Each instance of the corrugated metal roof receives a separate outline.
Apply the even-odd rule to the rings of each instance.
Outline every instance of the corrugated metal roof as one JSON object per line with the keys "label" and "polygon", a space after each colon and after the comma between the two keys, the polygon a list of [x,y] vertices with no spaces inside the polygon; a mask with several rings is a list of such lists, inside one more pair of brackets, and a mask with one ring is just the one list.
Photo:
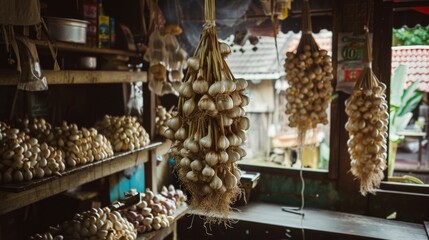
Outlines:
{"label": "corrugated metal roof", "polygon": [[[277,36],[280,63],[277,62],[275,43],[273,37],[259,37],[259,43],[256,45],[257,51],[251,50],[255,47],[248,40],[244,46],[232,46],[232,54],[225,60],[235,77],[240,78],[244,78],[248,80],[275,80],[285,75],[283,65],[285,58],[286,52],[293,51],[297,48],[301,34],[297,33],[289,32],[285,34],[281,33]],[[323,29],[321,32],[313,35],[320,47],[327,50],[331,53],[332,32]],[[234,37],[230,37],[225,41],[232,44],[233,38]]]}
{"label": "corrugated metal roof", "polygon": [[429,46],[401,46],[397,47],[392,47],[392,62],[391,67],[393,72],[399,64],[408,65],[407,75],[408,73],[408,78],[406,82],[407,86],[416,80],[420,81],[419,89],[422,91],[429,92]]}

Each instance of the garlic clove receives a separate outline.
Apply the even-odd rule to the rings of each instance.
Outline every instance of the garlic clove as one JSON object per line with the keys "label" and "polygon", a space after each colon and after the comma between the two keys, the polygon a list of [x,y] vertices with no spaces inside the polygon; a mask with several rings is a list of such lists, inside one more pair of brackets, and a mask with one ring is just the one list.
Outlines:
{"label": "garlic clove", "polygon": [[222,180],[216,175],[215,175],[210,183],[210,187],[215,190],[216,190],[220,189],[223,185]]}
{"label": "garlic clove", "polygon": [[229,171],[228,170],[224,179],[225,186],[228,190],[229,189],[233,188],[237,186],[237,182],[238,182],[236,177]]}
{"label": "garlic clove", "polygon": [[200,67],[200,65],[198,57],[191,57],[187,59],[187,64],[192,70],[197,71]]}
{"label": "garlic clove", "polygon": [[248,83],[245,79],[239,78],[238,77],[235,81],[236,87],[236,91],[240,91],[246,89],[248,85]]}
{"label": "garlic clove", "polygon": [[234,107],[232,98],[230,96],[226,95],[220,95],[222,96],[218,96],[216,103],[216,107],[218,111],[223,111],[232,109]]}
{"label": "garlic clove", "polygon": [[228,153],[226,151],[222,151],[220,152],[219,153],[219,161],[220,163],[224,163],[228,161],[229,157]]}
{"label": "garlic clove", "polygon": [[181,159],[180,162],[180,166],[183,167],[189,167],[191,163],[190,159],[186,157],[185,157]]}
{"label": "garlic clove", "polygon": [[192,87],[193,91],[196,93],[200,94],[204,94],[208,91],[209,87],[209,85],[207,81],[202,77],[200,77],[195,81],[193,82]]}
{"label": "garlic clove", "polygon": [[170,128],[175,131],[176,131],[182,126],[182,122],[179,116],[176,116],[168,120],[167,125]]}
{"label": "garlic clove", "polygon": [[190,98],[184,102],[183,107],[183,113],[188,117],[194,112],[195,108],[195,100],[192,98]]}
{"label": "garlic clove", "polygon": [[208,135],[200,139],[199,142],[201,146],[207,149],[210,149],[212,146],[212,139],[210,135],[208,133]]}
{"label": "garlic clove", "polygon": [[192,86],[190,82],[185,82],[180,86],[179,91],[179,95],[182,97],[187,98],[191,98],[195,94],[192,88]]}
{"label": "garlic clove", "polygon": [[215,170],[208,165],[206,165],[202,171],[202,175],[207,177],[211,177],[215,175]]}
{"label": "garlic clove", "polygon": [[227,43],[221,42],[219,44],[221,54],[223,58],[226,58],[230,53],[231,55],[231,50],[230,46]]}
{"label": "garlic clove", "polygon": [[221,81],[216,81],[218,82],[213,83],[209,88],[208,92],[210,96],[214,97],[218,95],[219,94],[225,93],[226,89],[225,85],[223,85]]}
{"label": "garlic clove", "polygon": [[205,95],[199,100],[198,105],[198,109],[202,111],[215,111],[216,109],[215,103],[214,102],[210,96],[206,95]]}
{"label": "garlic clove", "polygon": [[230,143],[228,139],[225,135],[221,135],[218,139],[217,143],[217,147],[220,149],[224,150],[228,148],[230,145]]}
{"label": "garlic clove", "polygon": [[219,156],[216,152],[212,151],[211,151],[207,153],[206,152],[205,159],[206,163],[210,166],[212,167],[218,164],[219,160]]}
{"label": "garlic clove", "polygon": [[195,181],[194,182],[198,181],[198,176],[194,171],[190,171],[186,174],[186,178],[191,181]]}

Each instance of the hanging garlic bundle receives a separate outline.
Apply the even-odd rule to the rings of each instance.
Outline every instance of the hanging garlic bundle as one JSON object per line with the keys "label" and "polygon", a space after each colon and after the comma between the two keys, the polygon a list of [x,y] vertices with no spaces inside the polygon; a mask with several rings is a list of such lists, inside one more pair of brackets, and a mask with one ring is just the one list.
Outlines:
{"label": "hanging garlic bundle", "polygon": [[235,79],[228,67],[223,57],[231,52],[227,44],[218,42],[214,22],[215,0],[205,0],[205,13],[206,23],[195,54],[188,61],[188,71],[179,90],[178,114],[173,116],[168,122],[168,128],[163,135],[175,141],[171,151],[176,160],[176,167],[180,180],[192,195],[191,208],[198,212],[202,212],[206,216],[208,221],[220,222],[227,221],[230,211],[230,205],[240,192],[239,186],[240,173],[236,162],[247,154],[241,146],[246,140],[246,131],[249,127],[249,120],[245,115],[243,107],[247,105],[250,99],[243,93],[248,83],[243,79]]}
{"label": "hanging garlic bundle", "polygon": [[360,192],[365,196],[368,192],[372,193],[379,185],[384,176],[383,171],[386,167],[387,148],[386,141],[388,133],[388,107],[385,94],[386,86],[377,79],[370,66],[371,58],[371,51],[370,47],[368,30],[366,27],[366,42],[367,48],[364,54],[364,61],[367,65],[356,83],[351,95],[346,102],[346,112],[349,118],[345,127],[349,134],[348,147],[351,158],[351,171],[353,175],[360,179]]}
{"label": "hanging garlic bundle", "polygon": [[298,127],[298,133],[299,137],[298,142],[302,145],[304,140],[306,131],[317,127],[317,124],[328,124],[328,116],[326,112],[329,105],[333,89],[331,83],[333,78],[331,58],[327,55],[327,51],[319,48],[311,33],[312,29],[308,1],[303,1],[303,17],[302,25],[303,29],[301,38],[296,53],[288,52],[285,66],[286,78],[290,87],[286,91],[287,104],[285,113],[289,115],[289,127]]}

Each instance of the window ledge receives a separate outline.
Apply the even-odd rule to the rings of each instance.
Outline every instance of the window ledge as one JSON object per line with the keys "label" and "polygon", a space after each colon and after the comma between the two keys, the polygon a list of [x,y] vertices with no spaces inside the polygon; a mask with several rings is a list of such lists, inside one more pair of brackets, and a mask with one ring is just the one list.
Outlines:
{"label": "window ledge", "polygon": [[[259,172],[273,174],[284,174],[291,177],[299,177],[300,173],[300,169],[294,168],[279,167],[267,166],[250,164],[240,163],[239,164],[240,169],[247,171],[255,172]],[[320,170],[307,168],[303,168],[303,174],[305,178],[318,179],[327,179],[328,177],[328,171],[326,170]]]}
{"label": "window ledge", "polygon": [[397,192],[406,193],[422,194],[427,195],[429,194],[429,185],[425,184],[419,184],[405,183],[389,182],[383,181],[380,186],[380,190],[387,191]]}

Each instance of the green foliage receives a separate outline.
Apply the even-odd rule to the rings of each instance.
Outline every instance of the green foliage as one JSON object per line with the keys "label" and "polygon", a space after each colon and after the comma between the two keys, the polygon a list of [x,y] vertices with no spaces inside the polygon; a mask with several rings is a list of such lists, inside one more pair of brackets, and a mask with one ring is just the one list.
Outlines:
{"label": "green foliage", "polygon": [[413,28],[405,27],[403,27],[399,29],[393,29],[393,46],[400,46],[421,45],[429,45],[429,25],[427,26],[423,26],[417,25]]}
{"label": "green foliage", "polygon": [[421,100],[423,96],[422,92],[417,91],[419,83],[418,80],[412,83],[408,88],[404,88],[405,83],[407,74],[407,65],[399,65],[394,71],[391,81],[391,85],[389,121],[390,122],[389,133],[389,141],[398,143],[402,140],[401,136],[397,135],[397,132],[404,130],[408,124],[412,117],[412,111],[417,107]]}

